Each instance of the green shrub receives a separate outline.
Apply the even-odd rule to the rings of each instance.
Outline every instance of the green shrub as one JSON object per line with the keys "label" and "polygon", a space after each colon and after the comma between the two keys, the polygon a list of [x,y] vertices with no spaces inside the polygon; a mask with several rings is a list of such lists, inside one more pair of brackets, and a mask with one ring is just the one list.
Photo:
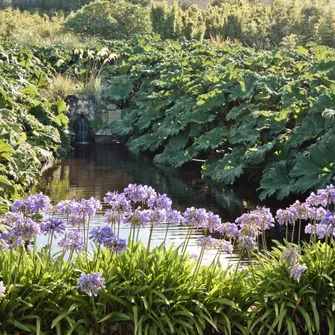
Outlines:
{"label": "green shrub", "polygon": [[66,20],[65,25],[65,29],[72,32],[80,34],[96,35],[105,39],[128,39],[136,34],[143,34],[150,31],[150,27],[149,12],[147,8],[132,4],[122,0],[117,2],[112,2],[99,0],[85,6]]}

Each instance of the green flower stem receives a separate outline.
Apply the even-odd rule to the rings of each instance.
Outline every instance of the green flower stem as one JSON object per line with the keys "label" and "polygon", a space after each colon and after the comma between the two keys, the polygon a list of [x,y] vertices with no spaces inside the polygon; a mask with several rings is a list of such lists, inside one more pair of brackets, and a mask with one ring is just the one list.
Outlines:
{"label": "green flower stem", "polygon": [[189,227],[188,231],[185,237],[184,245],[182,249],[182,254],[184,254],[185,253],[189,243],[191,235],[192,235],[193,230],[193,226]]}
{"label": "green flower stem", "polygon": [[50,241],[49,248],[47,263],[47,269],[49,265],[51,260],[51,253],[53,238],[53,234],[50,233],[51,237]]}
{"label": "green flower stem", "polygon": [[201,249],[199,257],[196,264],[196,268],[195,268],[193,276],[192,281],[194,281],[197,275],[201,265],[203,258],[205,250],[205,245],[203,245]]}
{"label": "green flower stem", "polygon": [[167,237],[169,229],[170,224],[168,221],[165,233],[165,238],[164,236],[163,244],[167,243],[166,242]]}
{"label": "green flower stem", "polygon": [[294,221],[293,225],[291,237],[291,243],[293,243],[294,237],[295,223]]}
{"label": "green flower stem", "polygon": [[151,224],[149,236],[147,247],[147,254],[148,256],[150,252],[150,248],[152,236],[154,226],[152,222]]}
{"label": "green flower stem", "polygon": [[84,241],[86,244],[86,255],[88,252],[89,236],[90,219],[90,216],[87,223],[87,232],[86,241]]}
{"label": "green flower stem", "polygon": [[297,244],[300,245],[301,235],[301,223],[302,221],[300,217],[299,222],[298,236],[298,240]]}
{"label": "green flower stem", "polygon": [[17,269],[15,272],[14,280],[13,284],[14,286],[16,285],[18,276],[20,272],[22,259],[23,257],[24,247],[20,246],[19,249],[20,249],[19,258]]}

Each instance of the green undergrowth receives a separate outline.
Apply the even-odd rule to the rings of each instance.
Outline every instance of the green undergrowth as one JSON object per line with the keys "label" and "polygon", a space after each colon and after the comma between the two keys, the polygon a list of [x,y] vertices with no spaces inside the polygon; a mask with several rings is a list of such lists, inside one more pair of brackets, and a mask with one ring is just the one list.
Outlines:
{"label": "green undergrowth", "polygon": [[68,146],[67,133],[68,118],[64,114],[68,108],[63,100],[49,100],[45,98],[45,93],[55,72],[50,64],[44,64],[30,51],[4,43],[0,46],[0,211],[5,209],[10,200],[23,196],[28,189],[37,182],[41,174],[42,167],[52,161],[56,153],[64,152]]}
{"label": "green undergrowth", "polygon": [[[232,267],[225,269],[216,263],[209,266],[202,266],[195,277],[194,272],[196,261],[189,260],[188,254],[180,254],[178,248],[161,246],[155,248],[149,253],[139,241],[127,251],[118,255],[105,249],[87,256],[83,253],[73,258],[71,263],[64,261],[62,253],[54,255],[50,263],[48,252],[26,253],[17,249],[0,254],[0,268],[1,278],[6,284],[6,297],[0,300],[0,330],[2,334],[12,334],[16,331],[20,334],[121,334],[127,328],[126,334],[205,334],[212,330],[218,334],[334,334],[333,283],[335,279],[334,262],[334,242],[329,245],[320,242],[302,245],[300,260],[308,265],[299,282],[290,276],[289,266],[283,259],[284,246],[279,245],[270,252],[262,252],[254,262],[246,268],[237,271]],[[105,280],[105,288],[95,297],[80,293],[76,285],[81,273],[99,272]]]}
{"label": "green undergrowth", "polygon": [[[232,286],[232,274],[229,270],[215,269],[215,266],[203,267],[198,275],[194,277],[195,261],[189,261],[188,254],[180,255],[179,250],[173,247],[166,249],[164,245],[157,247],[149,254],[142,244],[136,243],[131,249],[118,255],[105,249],[88,257],[83,254],[76,256],[71,264],[63,263],[62,257],[56,255],[50,263],[48,253],[29,254],[13,251],[1,255],[0,272],[5,283],[13,283],[7,286],[6,297],[0,304],[0,329],[2,334],[10,334],[16,330],[23,334],[108,334],[125,325],[131,334],[203,334],[205,329],[220,329],[228,335],[234,327],[243,329],[245,315],[238,303],[243,299],[239,294],[242,283]],[[97,297],[90,297],[80,293],[76,287],[81,272],[86,273],[99,272],[105,279],[105,289],[99,293]],[[239,272],[238,277],[242,278],[243,274]]]}

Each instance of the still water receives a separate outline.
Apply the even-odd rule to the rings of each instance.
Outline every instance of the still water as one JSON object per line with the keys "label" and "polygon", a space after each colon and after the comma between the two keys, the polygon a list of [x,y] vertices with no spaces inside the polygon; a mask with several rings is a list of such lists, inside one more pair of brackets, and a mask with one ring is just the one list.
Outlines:
{"label": "still water", "polygon": [[[36,192],[42,192],[50,197],[54,203],[66,199],[73,199],[78,200],[94,197],[102,201],[108,191],[121,191],[131,183],[141,184],[150,186],[160,193],[166,193],[172,200],[174,208],[183,212],[188,206],[201,207],[220,215],[223,222],[228,221],[234,221],[236,217],[249,210],[253,209],[259,202],[254,191],[246,186],[239,189],[216,184],[201,178],[199,165],[191,165],[178,169],[153,164],[151,156],[135,154],[129,152],[120,144],[103,145],[93,144],[91,145],[78,145],[69,156],[59,161],[51,168],[45,172]],[[168,234],[168,245],[172,243],[179,245],[185,240],[186,228],[179,226],[170,226]],[[165,227],[159,227],[154,229],[153,240],[153,246],[160,244],[165,237]],[[200,250],[195,243],[195,238],[202,233],[199,231],[194,233],[188,251],[197,254]],[[147,243],[149,233],[149,229],[142,229],[139,236],[143,243]],[[97,214],[92,225],[104,225],[102,214]],[[216,252],[208,251],[204,260],[207,264],[212,260]],[[125,225],[121,231],[121,238],[128,238],[129,228]],[[222,263],[228,262],[230,255],[223,255],[221,259]]]}

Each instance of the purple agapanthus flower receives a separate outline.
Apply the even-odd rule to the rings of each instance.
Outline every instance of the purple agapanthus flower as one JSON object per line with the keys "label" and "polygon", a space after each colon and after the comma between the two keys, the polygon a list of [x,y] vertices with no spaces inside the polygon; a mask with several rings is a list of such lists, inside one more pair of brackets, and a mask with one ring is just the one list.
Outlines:
{"label": "purple agapanthus flower", "polygon": [[97,273],[89,274],[82,273],[80,277],[81,278],[76,279],[79,284],[76,288],[81,290],[81,291],[86,293],[89,296],[97,296],[98,291],[105,288],[104,282],[105,282],[104,278],[100,277],[100,273],[98,271]]}
{"label": "purple agapanthus flower", "polygon": [[284,209],[278,209],[276,215],[277,222],[281,225],[293,224],[296,222],[297,218],[295,214],[296,213],[294,213],[288,209],[282,210]]}
{"label": "purple agapanthus flower", "polygon": [[322,220],[321,223],[332,227],[335,227],[335,213],[328,210],[327,210],[323,217],[322,216]]}
{"label": "purple agapanthus flower", "polygon": [[2,220],[2,223],[11,227],[15,222],[20,221],[24,222],[24,217],[23,213],[19,212],[7,212]]}
{"label": "purple agapanthus flower", "polygon": [[220,240],[222,239],[218,240],[217,244],[217,248],[222,251],[227,253],[232,254],[233,250],[233,246],[231,242],[232,241]]}
{"label": "purple agapanthus flower", "polygon": [[220,224],[221,226],[221,217],[220,219],[219,215],[215,214],[210,211],[206,214],[208,214],[208,218],[207,229],[212,233],[217,230],[217,228]]}
{"label": "purple agapanthus flower", "polygon": [[208,248],[215,248],[218,244],[218,239],[213,238],[210,236],[205,236],[207,237],[201,236],[196,239],[196,242],[197,246]]}
{"label": "purple agapanthus flower", "polygon": [[303,272],[307,270],[307,268],[306,264],[302,264],[296,263],[298,264],[293,265],[290,272],[290,277],[292,277],[299,282],[300,280],[300,278]]}
{"label": "purple agapanthus flower", "polygon": [[307,224],[305,228],[305,233],[308,234],[315,234],[315,236],[317,232],[317,228],[316,225],[312,224]]}
{"label": "purple agapanthus flower", "polygon": [[108,226],[103,226],[105,227],[97,226],[99,227],[95,227],[90,231],[89,235],[89,239],[96,243],[104,245],[109,243],[109,241],[113,239],[115,236],[113,230]]}
{"label": "purple agapanthus flower", "polygon": [[297,220],[304,220],[313,219],[314,217],[314,212],[312,207],[307,203],[302,203],[297,200],[297,201],[288,208],[288,210],[292,212]]}
{"label": "purple agapanthus flower", "polygon": [[136,208],[133,212],[129,213],[127,217],[124,218],[124,222],[127,223],[137,226],[144,227],[146,226],[151,218],[152,212],[151,210],[142,210],[141,207]]}
{"label": "purple agapanthus flower", "polygon": [[77,231],[68,231],[68,232],[65,237],[58,242],[58,245],[66,250],[74,251],[79,252],[85,249],[84,237],[83,236],[82,232],[75,230]]}
{"label": "purple agapanthus flower", "polygon": [[126,199],[125,194],[121,193],[120,195],[118,192],[108,192],[104,198],[104,202],[106,202],[111,208],[110,212],[117,213],[121,213],[130,212],[131,210],[131,205],[130,201]]}
{"label": "purple agapanthus flower", "polygon": [[52,236],[61,235],[66,231],[66,225],[64,221],[59,217],[53,216],[55,217],[50,217],[46,219],[42,222],[40,226],[41,230],[44,234],[46,234],[50,233]]}
{"label": "purple agapanthus flower", "polygon": [[12,207],[12,211],[15,212],[21,212],[25,214],[26,215],[33,215],[39,212],[47,212],[50,210],[51,206],[49,197],[48,197],[42,194],[44,193],[38,193],[40,194],[31,195],[21,200],[17,200],[13,202]]}
{"label": "purple agapanthus flower", "polygon": [[149,196],[148,191],[148,186],[144,186],[135,184],[129,184],[127,188],[125,188],[123,192],[127,200],[131,201],[135,203],[140,202],[145,203],[147,200]]}
{"label": "purple agapanthus flower", "polygon": [[[257,250],[258,248],[258,244],[255,236],[249,236],[244,234],[240,234],[237,241],[242,251],[243,249],[252,250]],[[252,235],[254,235],[253,233]]]}
{"label": "purple agapanthus flower", "polygon": [[320,205],[326,208],[335,203],[335,187],[331,184],[327,186],[325,187],[327,188],[318,190],[316,195],[312,192],[310,196],[306,199],[306,203],[310,205],[316,207]]}
{"label": "purple agapanthus flower", "polygon": [[40,226],[34,221],[29,217],[24,219],[20,219],[12,223],[12,227],[7,231],[3,232],[0,236],[1,239],[4,240],[10,249],[16,248],[18,246],[24,246],[26,242],[36,237],[40,234]]}
{"label": "purple agapanthus flower", "polygon": [[151,208],[160,209],[171,210],[172,202],[170,198],[165,194],[159,194],[155,197],[153,197],[149,198],[148,202],[147,202],[149,207]]}
{"label": "purple agapanthus flower", "polygon": [[167,222],[173,224],[180,224],[182,217],[180,212],[176,210],[169,210],[167,214]]}
{"label": "purple agapanthus flower", "polygon": [[208,222],[208,215],[205,209],[203,208],[197,209],[193,207],[189,208],[187,208],[183,215],[182,223],[186,225],[192,226],[198,228],[207,228]]}
{"label": "purple agapanthus flower", "polygon": [[286,247],[282,255],[282,260],[287,263],[291,266],[297,263],[301,257],[301,256],[297,250],[293,247]]}
{"label": "purple agapanthus flower", "polygon": [[111,239],[105,242],[104,245],[106,247],[111,251],[116,253],[119,254],[120,254],[121,251],[124,251],[128,249],[127,246],[126,241],[127,240],[118,238],[116,236]]}
{"label": "purple agapanthus flower", "polygon": [[239,230],[236,224],[234,223],[226,222],[216,226],[216,231],[222,234],[225,238],[229,239],[233,239],[238,238],[239,234]]}
{"label": "purple agapanthus flower", "polygon": [[6,293],[6,288],[3,282],[4,281],[0,281],[0,298],[4,298],[6,296],[5,291]]}
{"label": "purple agapanthus flower", "polygon": [[61,215],[70,215],[72,211],[76,206],[77,204],[75,200],[63,200],[59,202],[54,208],[55,213]]}

